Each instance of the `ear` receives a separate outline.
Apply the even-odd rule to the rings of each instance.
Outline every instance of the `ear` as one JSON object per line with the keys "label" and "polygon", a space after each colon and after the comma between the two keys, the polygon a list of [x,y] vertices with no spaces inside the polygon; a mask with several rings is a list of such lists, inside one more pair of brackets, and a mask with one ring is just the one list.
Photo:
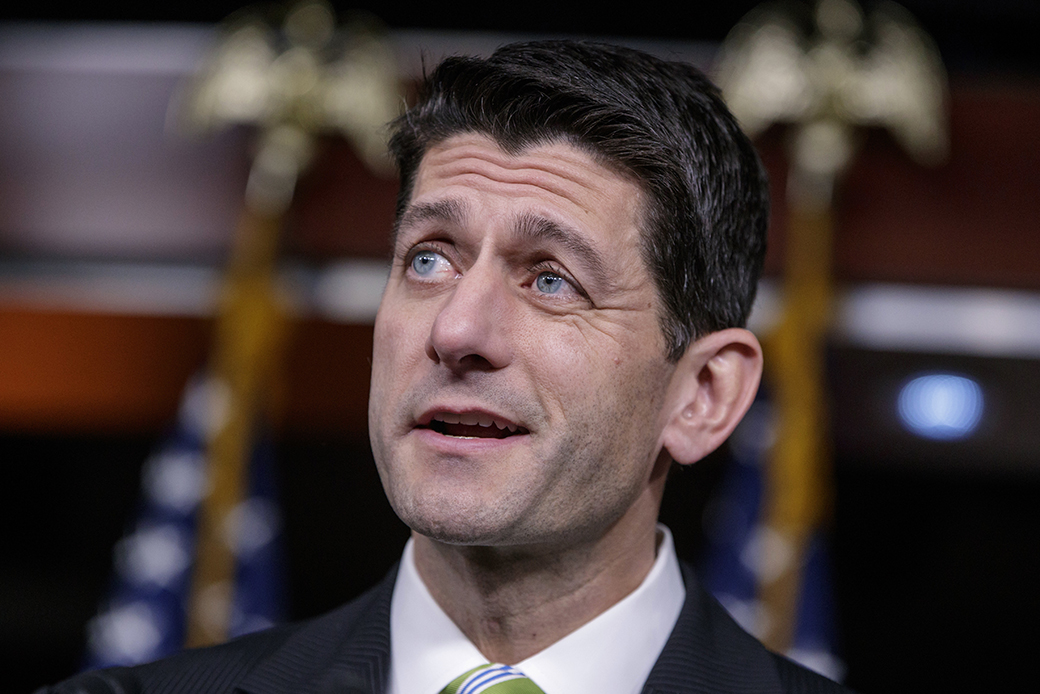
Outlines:
{"label": "ear", "polygon": [[762,371],[762,350],[757,338],[746,329],[732,328],[708,334],[691,344],[677,365],[671,381],[667,400],[666,421],[662,434],[662,445],[672,459],[681,464],[691,464],[701,459],[722,444],[739,422],[755,398]]}

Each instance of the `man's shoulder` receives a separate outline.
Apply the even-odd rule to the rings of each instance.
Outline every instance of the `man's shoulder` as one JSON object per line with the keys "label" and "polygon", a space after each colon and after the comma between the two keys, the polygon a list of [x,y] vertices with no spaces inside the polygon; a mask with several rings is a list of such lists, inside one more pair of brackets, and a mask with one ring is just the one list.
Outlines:
{"label": "man's shoulder", "polygon": [[851,690],[781,655],[770,653],[773,659],[783,687],[783,691],[795,694],[850,694]]}
{"label": "man's shoulder", "polygon": [[[772,694],[847,694],[849,690],[827,678],[768,649],[738,624],[712,595],[699,584],[691,567],[683,563],[682,568],[687,590],[687,598],[670,639],[661,655],[648,683],[651,691],[688,692],[749,692]],[[697,683],[696,689],[689,683]]]}
{"label": "man's shoulder", "polygon": [[35,694],[137,694],[147,692],[192,692],[206,694],[229,691],[263,658],[276,650],[303,625],[296,624],[273,628],[244,636],[216,646],[186,650],[156,661],[129,667],[114,667],[85,672],[52,687],[39,690]]}
{"label": "man's shoulder", "polygon": [[278,665],[281,660],[288,660],[290,667],[300,673],[306,672],[312,663],[326,660],[339,642],[347,636],[385,589],[384,584],[380,584],[353,600],[323,615],[304,621],[279,626],[237,638],[219,645],[187,650],[153,662],[129,667],[116,667],[84,672],[56,685],[39,689],[33,694],[228,694],[234,691],[260,668]]}

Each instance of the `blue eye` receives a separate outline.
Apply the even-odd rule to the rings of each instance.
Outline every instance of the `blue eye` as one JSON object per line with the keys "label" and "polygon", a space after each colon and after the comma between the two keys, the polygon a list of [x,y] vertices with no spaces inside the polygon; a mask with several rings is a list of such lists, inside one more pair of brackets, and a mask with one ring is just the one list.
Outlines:
{"label": "blue eye", "polygon": [[423,251],[416,254],[411,261],[412,270],[421,276],[427,276],[433,273],[437,268],[438,264],[443,258],[437,253],[430,251]]}
{"label": "blue eye", "polygon": [[536,277],[535,284],[536,288],[540,291],[547,294],[555,294],[561,291],[566,286],[567,281],[556,273],[550,272],[543,272]]}

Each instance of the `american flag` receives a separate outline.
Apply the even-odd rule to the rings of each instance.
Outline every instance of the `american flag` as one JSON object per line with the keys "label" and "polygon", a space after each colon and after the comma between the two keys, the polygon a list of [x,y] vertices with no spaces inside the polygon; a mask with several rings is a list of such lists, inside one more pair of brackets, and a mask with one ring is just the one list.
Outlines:
{"label": "american flag", "polygon": [[[770,615],[759,597],[759,585],[774,571],[773,562],[786,551],[782,542],[763,523],[763,508],[766,497],[765,470],[771,445],[775,437],[774,415],[764,387],[747,414],[730,439],[729,446],[732,460],[718,492],[707,508],[705,522],[708,543],[699,574],[705,586],[746,630],[760,638],[764,636]],[[826,537],[818,531],[801,558],[801,579],[792,644],[784,655],[838,682],[843,678],[845,668],[838,655],[830,566]]]}
{"label": "american flag", "polygon": [[[108,593],[96,616],[89,622],[85,669],[145,663],[179,651],[184,645],[195,545],[196,520],[206,488],[206,443],[220,395],[211,380],[198,377],[187,386],[175,424],[143,467],[139,506],[126,534],[114,548],[114,573]],[[236,509],[228,531],[233,532],[236,573],[232,599],[230,636],[234,637],[273,625],[284,617],[284,601],[280,514],[276,492],[273,452],[270,444],[262,441],[255,446],[250,463],[247,497]]]}

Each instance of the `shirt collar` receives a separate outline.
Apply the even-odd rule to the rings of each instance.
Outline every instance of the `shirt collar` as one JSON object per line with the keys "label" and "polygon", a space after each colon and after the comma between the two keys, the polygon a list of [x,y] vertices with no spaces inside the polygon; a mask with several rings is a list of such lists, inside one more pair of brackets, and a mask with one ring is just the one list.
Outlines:
{"label": "shirt collar", "polygon": [[[605,694],[638,694],[671,633],[685,599],[685,589],[670,532],[662,525],[658,525],[660,540],[655,561],[648,575],[634,591],[600,615],[557,642],[517,665],[548,694],[567,694],[583,691],[593,691]],[[410,539],[403,555],[391,602],[391,670],[389,694],[438,694],[445,685],[460,674],[488,661],[437,604],[422,581],[415,566],[413,545]]]}

